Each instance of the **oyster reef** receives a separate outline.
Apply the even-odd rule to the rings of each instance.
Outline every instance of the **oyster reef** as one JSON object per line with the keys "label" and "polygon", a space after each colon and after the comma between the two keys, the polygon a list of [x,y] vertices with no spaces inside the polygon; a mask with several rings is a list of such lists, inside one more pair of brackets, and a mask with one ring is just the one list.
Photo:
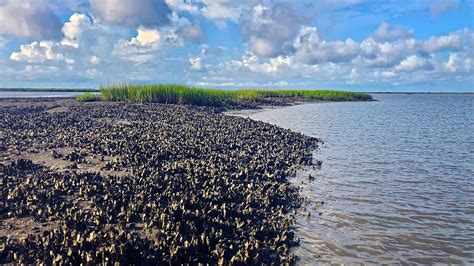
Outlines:
{"label": "oyster reef", "polygon": [[316,147],[319,140],[265,123],[244,118],[227,116],[212,108],[154,104],[98,103],[76,103],[71,100],[46,100],[26,104],[19,100],[0,105],[0,190],[0,263],[115,263],[254,263],[291,262],[295,259],[289,249],[298,242],[291,229],[295,211],[302,202],[297,189],[289,184],[288,179],[301,165],[312,165],[312,150]]}

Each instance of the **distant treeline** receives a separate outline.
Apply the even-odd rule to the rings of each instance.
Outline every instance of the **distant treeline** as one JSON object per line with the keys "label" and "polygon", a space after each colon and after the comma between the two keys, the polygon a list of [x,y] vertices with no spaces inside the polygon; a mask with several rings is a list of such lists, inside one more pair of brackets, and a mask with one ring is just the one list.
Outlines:
{"label": "distant treeline", "polygon": [[373,100],[369,94],[343,91],[325,90],[274,90],[252,89],[233,90],[211,89],[195,88],[177,84],[135,85],[120,84],[116,85],[105,86],[100,89],[100,94],[96,94],[90,93],[78,96],[76,99],[80,101],[94,101],[98,100],[115,101],[123,101],[139,103],[146,103],[150,102],[174,104],[185,104],[203,106],[214,106],[218,107],[239,105],[239,103],[246,101],[257,101],[270,98],[276,98],[315,101],[364,101]]}
{"label": "distant treeline", "polygon": [[88,89],[70,88],[0,88],[0,91],[12,91],[31,92],[98,92],[98,90],[96,89]]}

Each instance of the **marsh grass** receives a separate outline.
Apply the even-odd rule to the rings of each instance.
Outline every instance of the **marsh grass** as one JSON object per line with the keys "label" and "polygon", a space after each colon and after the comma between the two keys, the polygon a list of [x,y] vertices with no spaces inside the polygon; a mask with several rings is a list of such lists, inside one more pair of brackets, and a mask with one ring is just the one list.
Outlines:
{"label": "marsh grass", "polygon": [[102,87],[100,98],[109,101],[124,101],[140,103],[154,102],[172,104],[185,104],[203,106],[214,106],[218,107],[227,106],[236,106],[240,101],[251,100],[258,100],[266,98],[290,98],[304,100],[339,101],[354,101],[373,100],[369,94],[329,90],[261,90],[257,89],[229,90],[195,88],[177,84],[138,85],[119,84]]}
{"label": "marsh grass", "polygon": [[82,94],[75,97],[77,101],[82,102],[89,102],[96,101],[100,100],[100,96],[98,94],[90,93],[84,93],[86,94]]}
{"label": "marsh grass", "polygon": [[121,84],[119,85],[114,85],[101,88],[101,96],[104,100],[115,101],[125,101],[141,103],[154,102],[172,104],[185,104],[203,106],[223,106],[232,105],[235,100],[235,94],[231,91],[211,89],[192,88],[183,85],[175,84],[142,85],[129,85]]}
{"label": "marsh grass", "polygon": [[310,100],[333,101],[357,101],[372,100],[372,98],[369,94],[365,93],[360,93],[343,91],[327,90],[269,90],[245,89],[235,91],[236,97],[238,99],[258,99],[275,97],[280,98],[296,98],[304,100]]}

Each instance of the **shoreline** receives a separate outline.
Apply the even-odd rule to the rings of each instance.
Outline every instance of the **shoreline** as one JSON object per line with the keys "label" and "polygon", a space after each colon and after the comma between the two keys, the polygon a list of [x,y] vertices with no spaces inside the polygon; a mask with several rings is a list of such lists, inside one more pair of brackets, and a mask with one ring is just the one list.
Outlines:
{"label": "shoreline", "polygon": [[[6,121],[0,128],[0,138],[3,144],[0,148],[0,175],[9,182],[1,187],[8,196],[0,209],[6,209],[0,215],[0,237],[7,245],[0,253],[0,263],[38,261],[86,262],[90,259],[80,254],[89,254],[91,262],[100,262],[101,256],[117,262],[133,262],[142,259],[152,262],[184,263],[191,262],[291,263],[296,261],[290,250],[297,244],[292,227],[295,218],[291,213],[301,205],[303,200],[296,189],[288,180],[300,166],[313,165],[312,152],[318,146],[319,140],[265,123],[244,118],[226,115],[216,108],[175,105],[115,103],[110,102],[78,103],[70,99],[20,99],[0,100],[0,110]],[[110,250],[110,245],[128,246],[126,254]],[[92,250],[102,250],[102,254],[92,254]],[[51,249],[57,250],[55,254],[48,254]],[[46,239],[51,246],[43,246]],[[39,187],[49,188],[43,192]]]}

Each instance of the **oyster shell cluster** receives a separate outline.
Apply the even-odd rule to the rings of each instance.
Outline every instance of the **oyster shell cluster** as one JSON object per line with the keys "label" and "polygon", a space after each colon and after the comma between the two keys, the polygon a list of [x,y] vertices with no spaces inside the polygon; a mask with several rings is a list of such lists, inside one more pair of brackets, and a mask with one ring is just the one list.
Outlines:
{"label": "oyster shell cluster", "polygon": [[302,202],[297,189],[289,184],[288,179],[300,165],[312,165],[312,151],[317,145],[318,140],[268,124],[244,118],[221,115],[216,109],[174,105],[110,103],[69,104],[65,110],[56,112],[54,101],[44,105],[24,106],[19,107],[11,106],[0,109],[0,263],[151,263],[200,263],[223,264],[254,263],[292,263],[295,259],[289,249],[297,243],[292,228],[295,210]]}

